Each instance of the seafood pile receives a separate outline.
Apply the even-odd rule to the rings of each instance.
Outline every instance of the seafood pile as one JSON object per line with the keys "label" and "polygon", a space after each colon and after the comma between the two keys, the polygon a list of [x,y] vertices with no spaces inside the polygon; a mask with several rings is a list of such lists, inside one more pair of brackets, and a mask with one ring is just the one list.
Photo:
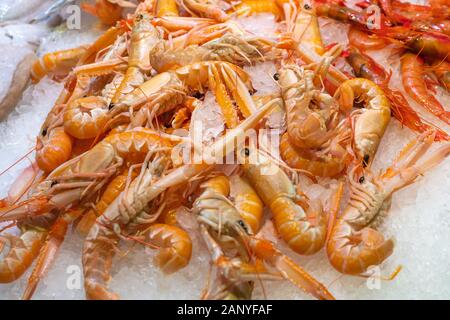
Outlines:
{"label": "seafood pile", "polygon": [[[60,83],[60,93],[42,125],[33,150],[22,159],[34,158],[9,189],[0,207],[0,283],[10,283],[20,278],[31,268],[22,299],[31,299],[43,277],[52,277],[52,266],[70,228],[78,232],[85,296],[89,299],[119,299],[109,285],[114,258],[140,246],[155,252],[152,265],[168,277],[188,268],[201,246],[206,250],[210,269],[198,275],[206,282],[199,299],[251,299],[260,283],[288,282],[316,299],[336,299],[331,289],[305,269],[298,257],[326,255],[326,263],[341,274],[361,278],[373,276],[371,270],[383,264],[395,251],[394,240],[382,233],[394,193],[414,182],[443,161],[450,152],[448,114],[435,92],[448,92],[448,13],[446,4],[432,2],[424,9],[394,1],[364,1],[350,7],[340,1],[276,1],[148,0],[136,2],[103,0],[81,6],[108,28],[90,44],[45,54],[32,65],[31,78],[36,85],[49,80]],[[379,150],[389,126],[404,126],[414,133],[388,167],[375,171],[376,161],[385,156]],[[398,62],[404,91],[391,84],[400,76],[386,70],[368,51],[390,47],[389,61]],[[272,33],[248,29],[243,21],[260,14],[272,17],[276,22]],[[346,43],[326,41],[326,28],[333,23],[345,24],[348,34]],[[379,29],[372,27],[366,9],[375,4],[381,8]],[[378,278],[393,282],[401,267],[378,274]],[[264,76],[255,69],[269,71],[271,86],[261,86]],[[325,191],[311,192],[314,187]]]}

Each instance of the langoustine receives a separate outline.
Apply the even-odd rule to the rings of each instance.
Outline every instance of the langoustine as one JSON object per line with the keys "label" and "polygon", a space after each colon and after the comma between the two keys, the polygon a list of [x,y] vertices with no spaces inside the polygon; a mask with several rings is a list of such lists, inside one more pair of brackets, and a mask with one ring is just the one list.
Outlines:
{"label": "langoustine", "polygon": [[[219,288],[219,298],[227,298],[231,295],[236,297],[236,292],[249,292],[241,288],[245,285],[245,281],[261,279],[277,280],[277,276],[289,280],[302,289],[319,299],[334,299],[330,292],[319,282],[277,249],[274,244],[266,240],[249,236],[256,231],[247,222],[250,216],[254,219],[261,220],[262,201],[255,197],[255,192],[245,181],[239,180],[235,183],[241,184],[241,188],[245,188],[248,192],[241,195],[256,199],[253,206],[249,206],[248,211],[241,205],[237,205],[227,199],[230,191],[230,183],[227,177],[219,176],[209,180],[203,185],[204,191],[197,199],[194,205],[195,210],[199,213],[199,217],[201,232],[211,253],[214,264],[219,270],[224,282],[223,287],[228,288],[228,282],[234,285],[223,293]],[[227,258],[220,247],[221,243],[229,243],[233,246],[233,241],[237,241],[238,257]],[[263,262],[274,267],[277,272],[268,271],[264,264],[252,263],[248,257],[248,253],[241,251],[246,247],[238,242],[244,241],[250,252]],[[241,294],[241,298],[249,298],[245,296]]]}
{"label": "langoustine", "polygon": [[[263,222],[263,205],[271,209],[277,231],[290,247],[301,254],[314,254],[326,246],[332,266],[345,273],[362,274],[369,263],[380,264],[392,251],[392,243],[373,231],[360,226],[370,220],[369,225],[374,227],[387,208],[391,190],[377,190],[375,204],[370,203],[373,180],[382,180],[397,187],[413,179],[414,174],[436,164],[449,153],[447,144],[414,173],[417,160],[433,140],[446,140],[443,132],[423,134],[416,146],[411,145],[399,158],[400,168],[390,169],[382,176],[371,179],[369,169],[390,118],[391,106],[395,113],[395,102],[384,82],[390,78],[384,73],[370,75],[364,59],[355,59],[352,51],[346,60],[358,60],[354,65],[357,75],[370,79],[352,78],[333,63],[337,55],[350,53],[338,46],[323,47],[315,7],[303,2],[274,1],[258,4],[246,0],[238,10],[222,8],[214,1],[144,1],[128,19],[120,21],[91,46],[86,48],[61,74],[67,76],[64,90],[42,129],[39,150],[47,156],[39,159],[40,172],[36,174],[34,163],[24,173],[32,182],[20,183],[31,190],[30,195],[14,190],[2,202],[4,219],[21,220],[22,239],[15,239],[17,247],[25,246],[27,255],[8,276],[16,279],[38,254],[38,261],[23,298],[30,298],[43,274],[48,270],[70,224],[80,218],[79,230],[87,234],[83,256],[86,296],[93,299],[115,299],[119,297],[106,287],[113,256],[120,240],[127,239],[159,250],[154,261],[165,273],[176,272],[188,264],[192,254],[190,237],[173,214],[179,206],[193,203],[200,222],[200,233],[208,245],[214,266],[219,270],[219,291],[208,291],[204,298],[251,298],[253,284],[246,282],[261,276],[268,280],[288,279],[318,298],[334,298],[325,287],[309,276],[269,242],[253,237]],[[214,92],[226,127],[233,129],[207,148],[223,155],[247,128],[259,126],[259,120],[269,113],[270,106],[259,107],[249,75],[239,67],[283,57],[283,62],[274,77],[281,90],[268,97],[282,96],[277,102],[281,113],[287,111],[287,125],[281,124],[277,133],[281,140],[281,160],[261,152],[263,162],[249,163],[253,148],[244,149],[245,161],[237,166],[249,178],[248,182],[237,174],[230,181],[239,190],[235,198],[230,197],[225,176],[209,179],[216,163],[179,164],[169,157],[176,142],[191,142],[189,136],[178,136],[177,129],[191,128],[190,119],[192,112],[204,103],[203,96],[208,89]],[[356,168],[350,172],[352,199],[341,217],[337,212],[338,203],[326,211],[316,199],[307,198],[302,192],[302,185],[295,186],[289,175],[306,173],[313,180],[328,177],[342,178],[354,159]],[[280,43],[249,35],[232,20],[241,13],[246,2],[252,12],[267,11],[286,24]],[[344,255],[339,246],[347,235],[349,224],[355,241],[368,238],[381,243],[379,260],[364,261],[362,269],[355,268],[357,257]],[[419,51],[410,40],[415,36],[427,37],[425,27],[417,24],[407,38],[394,37],[413,51]],[[377,33],[377,37],[361,40],[373,48],[381,48],[391,40]],[[437,74],[440,54],[431,51],[423,54]],[[415,130],[426,131],[431,128],[412,115],[407,120]],[[357,209],[364,222],[356,226],[350,218]],[[354,182],[363,172],[362,187],[368,190],[365,197]],[[274,166],[275,177],[259,173]],[[397,21],[386,6],[385,13],[392,22]],[[359,102],[364,101],[363,109],[350,112]],[[188,186],[181,199],[171,200]],[[201,17],[179,17],[180,12]],[[189,193],[199,185],[201,194]],[[230,244],[237,251],[237,255],[230,254]],[[368,213],[355,203],[367,205]],[[398,171],[405,180],[398,182]]]}

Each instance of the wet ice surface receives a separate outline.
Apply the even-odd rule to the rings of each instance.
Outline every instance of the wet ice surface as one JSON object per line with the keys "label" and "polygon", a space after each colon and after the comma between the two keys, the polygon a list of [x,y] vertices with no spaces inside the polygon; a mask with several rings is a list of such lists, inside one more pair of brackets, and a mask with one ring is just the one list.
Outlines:
{"label": "wet ice surface", "polygon": [[49,31],[49,30],[45,25],[39,24],[34,25],[22,23],[15,23],[13,24],[8,24],[0,27],[0,44],[6,46],[6,45],[23,46],[29,47],[35,49],[39,45],[40,41]]}
{"label": "wet ice surface", "polygon": [[190,134],[192,139],[197,139],[194,141],[203,140],[203,144],[208,144],[215,139],[222,133],[224,129],[222,112],[213,94],[208,91],[205,95],[203,102],[192,113],[190,129]]}
{"label": "wet ice surface", "polygon": [[[381,267],[379,274],[386,277],[400,265],[404,268],[393,281],[379,281],[341,275],[331,268],[323,251],[312,257],[302,257],[295,254],[278,240],[278,246],[325,285],[339,299],[446,299],[450,297],[450,247],[450,204],[448,200],[450,195],[450,160],[448,159],[439,166],[429,172],[416,183],[394,194],[391,210],[382,227],[383,233],[394,238],[396,242],[394,253]],[[194,229],[188,229],[194,239],[193,258],[188,267],[171,276],[164,276],[152,263],[152,251],[136,245],[131,249],[129,244],[122,247],[114,262],[110,287],[125,299],[198,299],[204,287],[209,267],[208,256]],[[8,166],[33,146],[35,137],[45,116],[59,93],[61,85],[45,79],[41,83],[28,89],[16,112],[0,125],[0,170]],[[70,231],[50,272],[38,288],[34,299],[84,299],[81,277],[81,261],[82,239]],[[386,168],[401,148],[415,135],[408,129],[402,128],[394,119],[390,124],[381,144],[374,164],[374,168]],[[264,282],[262,291],[260,283],[256,284],[254,299],[312,299],[288,282]],[[29,272],[12,284],[0,284],[0,299],[20,299]],[[0,196],[4,196],[9,186],[26,161],[0,177]],[[48,42],[48,51],[54,48],[70,47],[71,38],[53,36]],[[274,85],[270,77],[261,77],[254,83],[258,90],[270,92]],[[273,65],[265,64],[260,71],[256,67],[246,70],[254,76],[273,73]],[[263,234],[270,239],[274,239],[271,223],[265,225]],[[82,44],[83,35],[76,36]],[[324,191],[316,186],[316,193]]]}

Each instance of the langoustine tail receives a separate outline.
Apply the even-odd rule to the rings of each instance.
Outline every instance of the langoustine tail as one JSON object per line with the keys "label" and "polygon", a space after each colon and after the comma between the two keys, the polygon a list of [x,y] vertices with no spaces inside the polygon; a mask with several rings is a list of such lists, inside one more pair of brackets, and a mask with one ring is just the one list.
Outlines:
{"label": "langoustine tail", "polygon": [[173,273],[187,266],[190,260],[192,253],[192,242],[188,234],[183,230],[178,227],[165,224],[154,224],[146,232],[147,237],[151,243],[153,243],[159,248],[158,253],[155,257],[155,262],[157,266],[159,266],[164,273],[169,274]]}

